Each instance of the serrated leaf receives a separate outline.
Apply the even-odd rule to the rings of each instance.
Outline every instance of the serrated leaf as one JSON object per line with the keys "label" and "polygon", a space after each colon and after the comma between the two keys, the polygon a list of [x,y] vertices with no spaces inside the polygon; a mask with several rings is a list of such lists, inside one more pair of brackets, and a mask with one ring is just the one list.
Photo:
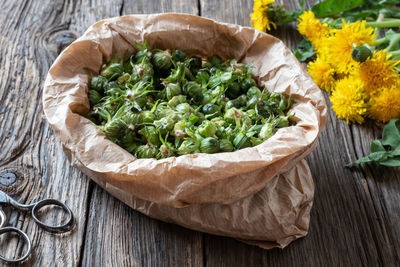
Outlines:
{"label": "serrated leaf", "polygon": [[380,151],[378,152],[374,152],[369,155],[368,154],[368,158],[372,161],[379,161],[386,160],[388,156],[388,152],[384,151]]}
{"label": "serrated leaf", "polygon": [[306,61],[315,55],[314,47],[313,46],[310,42],[305,39],[304,39],[298,44],[298,48],[296,49],[292,49],[292,50],[296,57],[300,62],[304,62]]}
{"label": "serrated leaf", "polygon": [[371,143],[370,150],[372,152],[386,151],[385,150],[385,149],[382,144],[379,140],[375,140]]}
{"label": "serrated leaf", "polygon": [[327,0],[319,3],[313,6],[311,10],[314,12],[315,16],[320,18],[334,15],[338,14],[344,11],[350,10],[359,6],[364,3],[364,0]]}
{"label": "serrated leaf", "polygon": [[400,147],[400,130],[397,125],[398,120],[400,119],[393,119],[384,127],[382,137],[382,144],[386,146],[386,145],[391,147],[393,151],[394,150],[399,147]]}

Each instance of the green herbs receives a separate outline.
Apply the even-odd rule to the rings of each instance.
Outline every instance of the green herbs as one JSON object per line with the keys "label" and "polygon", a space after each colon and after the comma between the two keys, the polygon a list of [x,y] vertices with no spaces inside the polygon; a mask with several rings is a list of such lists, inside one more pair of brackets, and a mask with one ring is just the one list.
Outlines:
{"label": "green herbs", "polygon": [[351,166],[357,164],[369,162],[376,162],[380,164],[380,165],[392,167],[400,166],[400,119],[393,119],[384,127],[382,137],[382,141],[378,140],[374,140],[371,144],[370,151],[371,149],[371,154],[356,161],[347,165],[347,166]]}
{"label": "green herbs", "polygon": [[264,88],[259,88],[251,75],[251,66],[239,63],[234,60],[225,61],[215,54],[204,63],[199,57],[188,57],[182,50],[164,51],[157,49],[149,50],[146,43],[142,46],[137,45],[138,52],[126,60],[115,59],[103,65],[100,75],[92,78],[88,95],[91,106],[88,116],[111,140],[139,158],[155,158],[159,159],[187,154],[229,152],[257,145],[269,138],[280,128],[290,126],[289,118],[294,115],[287,113],[294,101],[280,93],[270,93]]}

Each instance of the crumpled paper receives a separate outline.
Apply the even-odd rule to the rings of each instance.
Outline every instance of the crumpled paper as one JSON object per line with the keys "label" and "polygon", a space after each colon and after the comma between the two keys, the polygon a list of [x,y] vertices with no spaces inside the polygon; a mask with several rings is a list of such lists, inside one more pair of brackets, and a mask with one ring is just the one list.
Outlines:
{"label": "crumpled paper", "polygon": [[[170,13],[168,14],[134,15],[105,19],[91,26],[85,33],[62,52],[49,70],[44,86],[43,105],[46,118],[63,145],[64,150],[72,164],[81,170],[109,192],[133,208],[151,217],[181,225],[189,228],[214,234],[229,236],[266,248],[284,247],[294,240],[307,234],[314,192],[312,177],[304,158],[315,148],[318,136],[326,122],[326,106],[322,93],[288,48],[279,40],[269,35],[247,27],[222,23],[192,15]],[[275,135],[258,146],[227,153],[185,155],[160,160],[152,159],[138,159],[111,141],[85,117],[90,107],[87,94],[92,75],[98,74],[104,62],[113,58],[116,52],[120,58],[135,53],[135,43],[142,43],[147,39],[149,48],[180,49],[191,55],[205,57],[216,54],[226,59],[234,59],[254,66],[253,74],[260,86],[266,86],[270,91],[283,92],[297,101],[292,108],[297,125],[279,129]]]}

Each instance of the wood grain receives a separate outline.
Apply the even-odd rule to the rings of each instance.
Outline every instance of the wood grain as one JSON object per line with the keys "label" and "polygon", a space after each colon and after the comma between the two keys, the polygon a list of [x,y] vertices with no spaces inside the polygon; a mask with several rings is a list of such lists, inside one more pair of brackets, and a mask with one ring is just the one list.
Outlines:
{"label": "wood grain", "polygon": [[[0,2],[0,188],[25,203],[48,197],[59,199],[71,207],[76,216],[76,226],[71,233],[64,235],[55,235],[47,233],[38,228],[29,215],[6,210],[10,218],[9,225],[17,226],[27,232],[33,241],[33,254],[22,266],[264,266],[400,266],[400,169],[386,168],[375,165],[365,165],[349,169],[345,164],[369,153],[369,143],[380,135],[383,126],[370,121],[361,126],[349,125],[335,117],[330,108],[327,125],[320,137],[318,147],[307,159],[314,177],[316,190],[309,235],[293,243],[283,250],[275,249],[268,251],[228,238],[204,234],[154,220],[135,212],[108,194],[69,164],[43,115],[41,101],[42,86],[48,69],[58,54],[92,24],[101,19],[120,15],[168,12],[180,12],[196,14],[221,21],[250,26],[249,18],[253,2],[248,0],[157,0],[153,1],[101,0],[23,0],[19,1],[8,0]],[[270,33],[282,39],[289,47],[294,47],[301,39],[293,23]],[[7,245],[5,257],[19,256],[23,248],[22,243],[14,240]],[[278,1],[292,10],[298,7],[298,1]],[[308,8],[315,1],[306,1]]]}
{"label": "wood grain", "polygon": [[[55,235],[47,233],[38,228],[30,216],[22,213],[8,212],[10,218],[9,225],[17,226],[27,232],[32,239],[33,253],[24,266],[49,266],[53,265],[64,266],[74,266],[79,262],[83,241],[88,199],[88,179],[77,170],[69,166],[59,143],[55,138],[43,115],[41,100],[43,82],[49,66],[54,60],[57,53],[54,49],[67,45],[72,40],[60,39],[56,37],[59,32],[66,29],[75,6],[68,2],[58,1],[1,1],[0,6],[0,98],[1,102],[0,115],[0,170],[1,180],[0,189],[6,191],[23,203],[29,203],[36,200],[49,197],[59,199],[67,204],[77,216],[75,229],[71,233],[62,235]],[[14,241],[7,244],[6,257],[18,256],[22,249],[22,243]],[[15,172],[15,179],[5,179]]]}

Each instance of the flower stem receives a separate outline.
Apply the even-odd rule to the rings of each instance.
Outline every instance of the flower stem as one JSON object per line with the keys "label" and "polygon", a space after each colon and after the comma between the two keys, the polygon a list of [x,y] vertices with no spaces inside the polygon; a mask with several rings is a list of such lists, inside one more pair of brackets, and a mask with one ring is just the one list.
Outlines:
{"label": "flower stem", "polygon": [[400,40],[400,33],[398,33],[394,35],[391,39],[389,44],[387,48],[386,47],[387,51],[388,51],[396,49],[396,47],[397,47]]}
{"label": "flower stem", "polygon": [[380,38],[373,41],[373,45],[375,46],[379,46],[379,45],[387,43],[389,41],[384,37],[382,38]]}
{"label": "flower stem", "polygon": [[383,28],[400,27],[400,19],[390,19],[392,20],[379,21],[381,22],[376,21],[366,22],[366,27]]}
{"label": "flower stem", "polygon": [[388,51],[388,54],[392,55],[391,60],[395,60],[400,58],[400,50],[397,50],[393,51]]}

